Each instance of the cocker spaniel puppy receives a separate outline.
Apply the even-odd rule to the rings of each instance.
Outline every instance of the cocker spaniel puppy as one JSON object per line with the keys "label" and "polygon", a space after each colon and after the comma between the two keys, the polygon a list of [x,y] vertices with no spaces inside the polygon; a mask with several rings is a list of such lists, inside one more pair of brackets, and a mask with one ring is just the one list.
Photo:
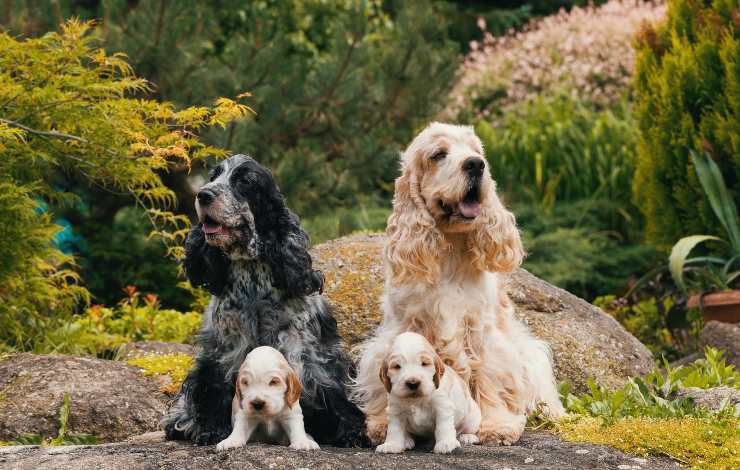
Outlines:
{"label": "cocker spaniel puppy", "polygon": [[379,376],[388,393],[388,417],[389,423],[385,443],[375,448],[378,453],[400,453],[415,446],[414,436],[435,438],[434,453],[449,453],[463,445],[470,445],[478,442],[477,434],[481,418],[479,406],[472,398],[467,385],[452,368],[444,364],[430,343],[418,333],[406,332],[396,337],[390,353],[382,363]]}
{"label": "cocker spaniel puppy", "polygon": [[235,385],[236,391],[232,404],[231,420],[233,428],[231,435],[216,446],[219,451],[243,446],[248,442],[260,442],[284,444],[287,442],[291,448],[298,450],[312,450],[319,449],[318,445],[305,431],[302,411],[299,401],[302,387],[298,377],[280,352],[270,346],[262,346],[254,349],[247,355],[239,370]]}
{"label": "cocker spaniel puppy", "polygon": [[385,247],[386,285],[382,304],[384,319],[372,338],[362,345],[358,374],[353,395],[367,416],[369,436],[375,442],[381,441],[386,430],[386,393],[377,373],[396,336],[403,331],[416,331],[428,339],[446,363],[452,366],[467,383],[483,414],[479,435],[483,443],[515,443],[522,434],[528,412],[542,402],[548,415],[556,417],[564,414],[556,389],[548,344],[534,338],[525,325],[514,316],[513,307],[502,287],[501,274],[514,270],[522,262],[523,250],[513,214],[504,208],[496,193],[496,186],[487,166],[481,142],[471,127],[432,123],[414,139],[402,156],[402,174],[396,181],[393,209],[387,228],[388,241]]}
{"label": "cocker spaniel puppy", "polygon": [[197,194],[196,206],[199,222],[190,232],[186,244],[185,271],[193,286],[204,286],[212,294],[199,339],[200,351],[176,401],[163,422],[168,439],[187,439],[203,445],[226,439],[232,429],[230,417],[237,373],[246,355],[257,346],[272,346],[283,354],[303,384],[300,402],[308,432],[320,443],[341,446],[363,445],[366,441],[364,433],[364,417],[358,408],[348,400],[346,384],[354,370],[341,345],[336,324],[327,301],[320,293],[323,285],[323,274],[312,269],[312,261],[307,249],[309,236],[300,228],[298,217],[287,208],[282,195],[269,171],[246,155],[236,155],[218,165],[211,173],[210,180]]}

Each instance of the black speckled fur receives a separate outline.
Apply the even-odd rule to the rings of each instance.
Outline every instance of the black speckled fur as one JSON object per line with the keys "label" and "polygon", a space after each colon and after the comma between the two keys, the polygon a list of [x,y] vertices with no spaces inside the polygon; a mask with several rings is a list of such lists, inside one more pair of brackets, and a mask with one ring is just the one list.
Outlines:
{"label": "black speckled fur", "polygon": [[212,444],[227,437],[231,431],[230,415],[236,374],[246,354],[256,347],[266,345],[279,349],[298,372],[303,384],[301,403],[307,432],[320,444],[346,447],[370,445],[365,434],[364,415],[347,397],[347,384],[355,369],[341,346],[336,324],[327,301],[320,295],[324,279],[320,272],[312,269],[312,260],[307,250],[308,236],[300,227],[298,217],[285,206],[283,198],[269,171],[249,157],[237,155],[224,162],[215,170],[217,174],[228,174],[228,183],[209,183],[222,191],[231,191],[230,197],[241,207],[248,207],[254,223],[253,232],[245,224],[240,237],[245,241],[256,239],[257,255],[248,259],[232,256],[220,248],[208,245],[201,225],[194,226],[186,242],[185,270],[192,284],[205,287],[213,294],[199,339],[201,351],[163,425],[168,439],[191,440],[200,445]]}

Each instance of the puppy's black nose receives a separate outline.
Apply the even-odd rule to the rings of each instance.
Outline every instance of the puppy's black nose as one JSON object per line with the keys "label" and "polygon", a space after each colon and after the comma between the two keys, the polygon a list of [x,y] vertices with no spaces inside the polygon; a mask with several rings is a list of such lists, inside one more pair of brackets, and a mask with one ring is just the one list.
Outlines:
{"label": "puppy's black nose", "polygon": [[264,408],[265,403],[263,400],[259,399],[255,399],[251,401],[251,406],[252,406],[254,410],[259,411]]}
{"label": "puppy's black nose", "polygon": [[412,391],[417,390],[420,384],[420,381],[416,379],[410,379],[405,382],[407,388]]}
{"label": "puppy's black nose", "polygon": [[476,157],[470,157],[465,160],[462,165],[463,171],[467,172],[471,176],[481,176],[485,167],[485,162],[482,158]]}
{"label": "puppy's black nose", "polygon": [[197,197],[198,202],[202,205],[208,205],[215,199],[215,195],[211,190],[207,189],[202,189],[202,190],[198,192]]}

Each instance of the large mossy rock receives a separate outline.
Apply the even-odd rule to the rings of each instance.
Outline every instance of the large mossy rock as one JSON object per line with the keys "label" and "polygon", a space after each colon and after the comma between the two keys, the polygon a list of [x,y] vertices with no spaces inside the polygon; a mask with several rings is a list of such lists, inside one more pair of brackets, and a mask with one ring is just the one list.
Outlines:
{"label": "large mossy rock", "polygon": [[399,455],[377,454],[368,449],[346,449],[324,448],[318,451],[295,451],[283,446],[272,446],[253,444],[217,454],[214,446],[201,447],[181,442],[133,443],[110,444],[101,446],[78,446],[47,448],[24,446],[0,448],[0,468],[28,470],[73,469],[124,469],[129,470],[174,469],[191,469],[195,470],[226,469],[250,470],[255,469],[352,469],[359,470],[392,468],[398,470],[423,468],[427,470],[458,469],[505,469],[620,470],[627,469],[671,470],[683,467],[665,457],[635,457],[606,446],[565,442],[546,432],[527,432],[517,444],[510,446],[473,446],[449,455],[440,455],[416,450]]}
{"label": "large mossy rock", "polygon": [[[516,311],[538,337],[549,342],[553,350],[557,380],[569,380],[575,390],[586,391],[586,379],[591,378],[608,387],[618,387],[629,377],[648,373],[654,365],[650,351],[615,320],[593,305],[563,290],[553,286],[520,269],[508,277],[508,292],[516,306]],[[385,237],[361,235],[343,238],[318,245],[312,249],[315,267],[322,270],[326,276],[325,293],[332,302],[341,334],[348,344],[353,345],[367,337],[382,319],[379,302],[383,287],[383,270],[381,252]]]}
{"label": "large mossy rock", "polygon": [[68,433],[91,433],[103,442],[116,441],[129,436],[155,430],[166,409],[167,397],[159,391],[155,381],[141,375],[139,370],[122,362],[72,356],[17,354],[0,360],[0,440],[12,440],[26,433],[41,434],[45,437],[56,437],[59,427],[59,412],[66,393],[70,398]]}

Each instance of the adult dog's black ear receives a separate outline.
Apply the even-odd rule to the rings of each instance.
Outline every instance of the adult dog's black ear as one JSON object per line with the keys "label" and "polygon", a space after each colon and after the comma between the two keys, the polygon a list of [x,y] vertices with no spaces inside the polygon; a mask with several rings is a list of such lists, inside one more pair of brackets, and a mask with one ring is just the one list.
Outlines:
{"label": "adult dog's black ear", "polygon": [[275,285],[292,297],[302,296],[323,291],[324,277],[320,271],[312,269],[312,260],[308,250],[309,238],[306,232],[301,229],[298,217],[286,208],[280,222],[273,227],[278,228],[269,239],[263,240],[263,248],[262,255],[271,268]]}
{"label": "adult dog's black ear", "polygon": [[205,236],[200,223],[192,228],[188,235],[185,246],[186,252],[184,262],[185,272],[191,284],[195,287],[203,286],[213,295],[221,295],[227,282],[228,270],[230,261],[220,249],[206,244]]}

